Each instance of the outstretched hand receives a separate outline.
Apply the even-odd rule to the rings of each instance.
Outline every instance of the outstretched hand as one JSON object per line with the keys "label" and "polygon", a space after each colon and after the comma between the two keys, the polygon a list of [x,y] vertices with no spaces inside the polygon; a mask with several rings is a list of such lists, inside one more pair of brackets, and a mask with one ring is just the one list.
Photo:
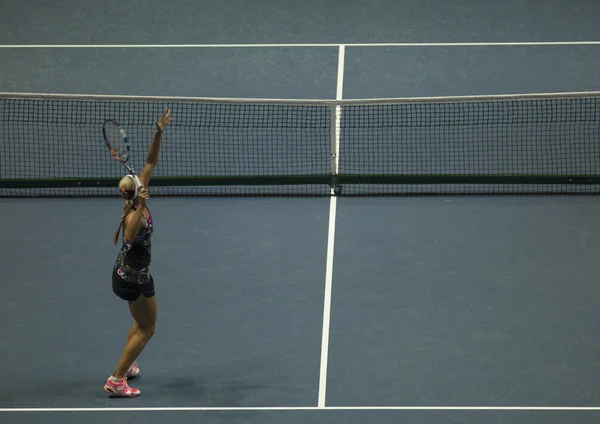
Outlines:
{"label": "outstretched hand", "polygon": [[160,120],[155,120],[156,125],[156,129],[157,131],[162,133],[166,128],[173,120],[171,116],[171,111],[167,106],[163,112],[162,116],[161,116]]}

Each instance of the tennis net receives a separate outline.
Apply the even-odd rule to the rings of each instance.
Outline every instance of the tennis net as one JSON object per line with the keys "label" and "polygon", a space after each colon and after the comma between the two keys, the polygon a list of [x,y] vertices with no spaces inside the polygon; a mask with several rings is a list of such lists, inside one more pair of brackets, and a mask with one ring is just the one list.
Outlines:
{"label": "tennis net", "polygon": [[172,109],[174,121],[164,133],[159,163],[151,183],[151,195],[230,196],[329,196],[333,193],[344,195],[597,194],[600,184],[600,93],[580,93],[549,95],[324,101],[233,99],[150,98],[144,97],[41,95],[0,93],[0,146],[0,196],[113,196],[124,168],[111,157],[103,142],[102,125],[105,119],[116,119],[127,130],[133,149],[133,165],[140,171],[154,130],[154,123],[166,105]]}

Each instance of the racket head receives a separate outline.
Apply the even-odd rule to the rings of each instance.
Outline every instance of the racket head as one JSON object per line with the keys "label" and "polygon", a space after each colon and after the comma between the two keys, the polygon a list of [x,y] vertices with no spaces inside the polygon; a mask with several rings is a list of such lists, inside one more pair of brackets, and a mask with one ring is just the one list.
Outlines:
{"label": "racket head", "polygon": [[128,170],[133,174],[133,172],[127,164],[131,156],[130,147],[128,137],[125,131],[117,121],[111,119],[105,121],[102,129],[105,142],[112,156],[121,163],[127,166]]}

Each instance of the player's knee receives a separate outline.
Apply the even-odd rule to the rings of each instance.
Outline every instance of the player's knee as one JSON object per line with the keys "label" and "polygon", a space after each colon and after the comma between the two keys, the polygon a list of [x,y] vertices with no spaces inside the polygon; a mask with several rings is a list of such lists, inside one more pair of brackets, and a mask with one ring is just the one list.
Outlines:
{"label": "player's knee", "polygon": [[141,328],[140,327],[140,331],[144,336],[145,338],[149,340],[155,333],[155,325],[152,325],[152,326]]}

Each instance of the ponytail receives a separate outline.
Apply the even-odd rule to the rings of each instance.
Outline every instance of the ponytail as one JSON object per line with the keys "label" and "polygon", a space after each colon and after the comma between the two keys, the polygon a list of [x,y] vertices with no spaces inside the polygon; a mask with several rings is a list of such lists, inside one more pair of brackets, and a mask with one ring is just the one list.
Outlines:
{"label": "ponytail", "polygon": [[131,210],[133,206],[133,200],[126,200],[125,203],[122,215],[119,226],[115,233],[113,237],[113,245],[117,246],[116,245],[118,241],[120,230],[124,223],[124,221],[127,215]]}

